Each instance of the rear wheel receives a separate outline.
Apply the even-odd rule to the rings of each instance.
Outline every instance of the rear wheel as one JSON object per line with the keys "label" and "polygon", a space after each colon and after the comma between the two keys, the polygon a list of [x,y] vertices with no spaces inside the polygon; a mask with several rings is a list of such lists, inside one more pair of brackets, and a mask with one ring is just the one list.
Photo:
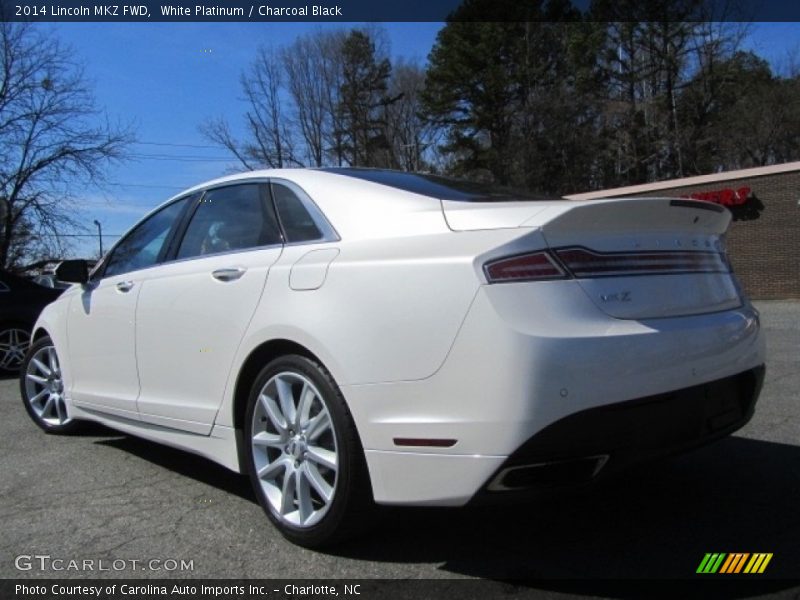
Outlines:
{"label": "rear wheel", "polygon": [[68,413],[64,391],[64,384],[59,361],[54,345],[50,338],[46,336],[33,343],[23,362],[20,377],[20,386],[24,405],[29,415],[38,426],[48,433],[68,433],[75,430],[78,424]]}
{"label": "rear wheel", "polygon": [[248,471],[259,501],[269,517],[287,539],[302,546],[319,547],[340,541],[360,531],[370,520],[373,506],[363,451],[353,422],[340,391],[328,372],[316,362],[305,357],[293,355],[274,360],[261,371],[252,388],[245,421],[245,438],[248,444]]}

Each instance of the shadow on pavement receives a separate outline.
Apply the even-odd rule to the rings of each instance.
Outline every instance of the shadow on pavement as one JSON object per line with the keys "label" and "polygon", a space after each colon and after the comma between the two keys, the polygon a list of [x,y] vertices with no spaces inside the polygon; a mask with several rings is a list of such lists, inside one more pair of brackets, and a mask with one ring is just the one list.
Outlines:
{"label": "shadow on pavement", "polygon": [[[674,581],[663,586],[664,597],[685,594],[675,590],[676,578],[697,592],[709,582],[727,598],[791,590],[800,581],[800,446],[731,437],[691,454],[632,471],[594,486],[550,495],[526,504],[456,509],[387,509],[383,522],[368,535],[328,551],[332,555],[368,561],[407,563],[440,563],[438,569],[453,574],[508,581],[557,592],[602,595],[610,597],[641,597],[642,587],[632,580]],[[255,502],[248,480],[200,457],[145,441],[127,437],[95,442],[128,452],[165,468]],[[695,575],[695,571],[706,552],[769,552],[775,554],[764,575]],[[447,473],[442,474],[442,485],[446,485]]]}
{"label": "shadow on pavement", "polygon": [[118,438],[124,434],[96,422],[86,421],[82,421],[79,428],[75,431],[69,434],[72,437],[100,437],[107,438],[111,437]]}
{"label": "shadow on pavement", "polygon": [[160,444],[129,436],[112,439],[100,440],[95,443],[114,448],[124,451],[181,475],[220,489],[257,504],[257,502],[249,481],[246,477],[235,473],[205,458]]}
{"label": "shadow on pavement", "polygon": [[[700,578],[694,573],[706,552],[770,552],[775,554],[765,574],[751,577],[795,579],[786,586],[795,585],[800,576],[800,447],[733,437],[694,453],[625,474],[594,487],[546,497],[529,504],[469,509],[408,509],[391,511],[377,534],[339,548],[334,554],[357,559],[398,562],[441,562],[440,569],[451,573],[493,579],[653,579]],[[580,592],[575,582],[547,589]],[[596,582],[587,582],[583,594],[596,587]]]}

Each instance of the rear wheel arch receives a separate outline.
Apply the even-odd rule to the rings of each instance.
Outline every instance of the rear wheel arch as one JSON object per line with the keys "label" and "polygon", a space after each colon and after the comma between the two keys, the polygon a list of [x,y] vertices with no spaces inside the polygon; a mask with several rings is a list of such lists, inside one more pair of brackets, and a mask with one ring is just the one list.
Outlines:
{"label": "rear wheel arch", "polygon": [[233,420],[234,428],[239,431],[243,431],[246,409],[251,388],[261,370],[265,365],[279,357],[293,354],[303,356],[312,360],[325,367],[324,363],[312,352],[304,346],[296,342],[286,339],[275,339],[264,342],[254,349],[244,362],[239,371],[234,389],[233,406]]}

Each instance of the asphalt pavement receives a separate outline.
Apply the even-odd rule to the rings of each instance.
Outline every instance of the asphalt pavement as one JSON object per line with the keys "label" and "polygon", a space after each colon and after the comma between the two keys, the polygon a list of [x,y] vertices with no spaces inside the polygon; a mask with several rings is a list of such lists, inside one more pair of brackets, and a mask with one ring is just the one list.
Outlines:
{"label": "asphalt pavement", "polygon": [[[29,420],[21,403],[16,379],[0,380],[0,578],[82,577],[301,578],[440,578],[539,579],[546,594],[590,591],[592,583],[620,578],[677,579],[694,577],[699,562],[707,552],[766,552],[774,555],[762,578],[778,578],[773,591],[798,594],[791,580],[800,576],[800,302],[758,302],[768,341],[768,374],[755,417],[742,431],[711,446],[631,472],[591,488],[553,496],[522,505],[465,509],[393,509],[369,535],[327,552],[316,552],[290,545],[273,529],[257,504],[247,479],[201,458],[96,426],[77,436],[45,435]],[[587,587],[574,587],[576,578],[588,578]]]}

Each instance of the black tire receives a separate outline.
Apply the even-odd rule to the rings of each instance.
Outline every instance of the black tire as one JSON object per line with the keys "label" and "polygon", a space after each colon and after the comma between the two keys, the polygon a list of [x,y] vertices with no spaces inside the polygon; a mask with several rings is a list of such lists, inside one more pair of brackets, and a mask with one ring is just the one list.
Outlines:
{"label": "black tire", "polygon": [[[50,370],[50,376],[38,366],[34,361],[47,367],[52,367],[51,363],[41,360],[51,352],[57,362],[57,356],[53,342],[47,335],[32,343],[20,370],[20,389],[24,407],[33,421],[43,430],[48,433],[59,434],[67,434],[75,432],[80,427],[80,423],[76,419],[69,417],[64,399],[63,380],[61,380],[60,367],[56,361],[56,369]],[[47,381],[47,383],[32,380],[31,375]],[[44,391],[42,398],[37,396]]]}
{"label": "black tire", "polygon": [[[10,333],[15,330],[27,333],[27,341],[30,342],[31,329],[30,325],[26,325],[18,322],[5,322],[0,325],[0,344],[5,344],[7,338]],[[21,359],[18,364],[6,364],[6,360],[13,360],[13,357],[8,357],[5,355],[9,352],[0,346],[0,376],[16,375],[20,370],[24,358]]]}
{"label": "black tire", "polygon": [[[319,548],[341,542],[363,532],[373,521],[375,510],[364,454],[353,420],[338,386],[324,367],[315,361],[301,355],[288,355],[274,360],[265,366],[252,384],[245,417],[244,434],[246,465],[257,498],[270,520],[287,539],[296,544],[310,548]],[[258,427],[264,427],[263,433],[275,437],[287,436],[290,428],[288,424],[284,433],[270,424],[262,404],[257,410],[260,395],[269,382],[284,381],[293,374],[308,379],[319,394],[320,404],[324,404],[332,424],[332,433],[325,434],[335,439],[335,451],[338,456],[332,498],[326,505],[317,494],[313,508],[323,507],[318,522],[308,525],[294,525],[269,501],[264,487],[277,486],[277,482],[263,483],[256,471],[255,460],[294,461],[294,467],[288,466],[282,472],[282,479],[288,477],[290,469],[296,473],[305,466],[305,451],[299,458],[289,453],[288,444],[285,448],[256,446],[253,442],[254,416],[258,410]],[[294,492],[293,506],[297,507],[296,515],[301,515],[299,492]],[[309,455],[313,443],[309,434]],[[267,459],[270,451],[275,458]],[[267,432],[271,426],[275,433]],[[305,429],[302,441],[305,445]]]}

